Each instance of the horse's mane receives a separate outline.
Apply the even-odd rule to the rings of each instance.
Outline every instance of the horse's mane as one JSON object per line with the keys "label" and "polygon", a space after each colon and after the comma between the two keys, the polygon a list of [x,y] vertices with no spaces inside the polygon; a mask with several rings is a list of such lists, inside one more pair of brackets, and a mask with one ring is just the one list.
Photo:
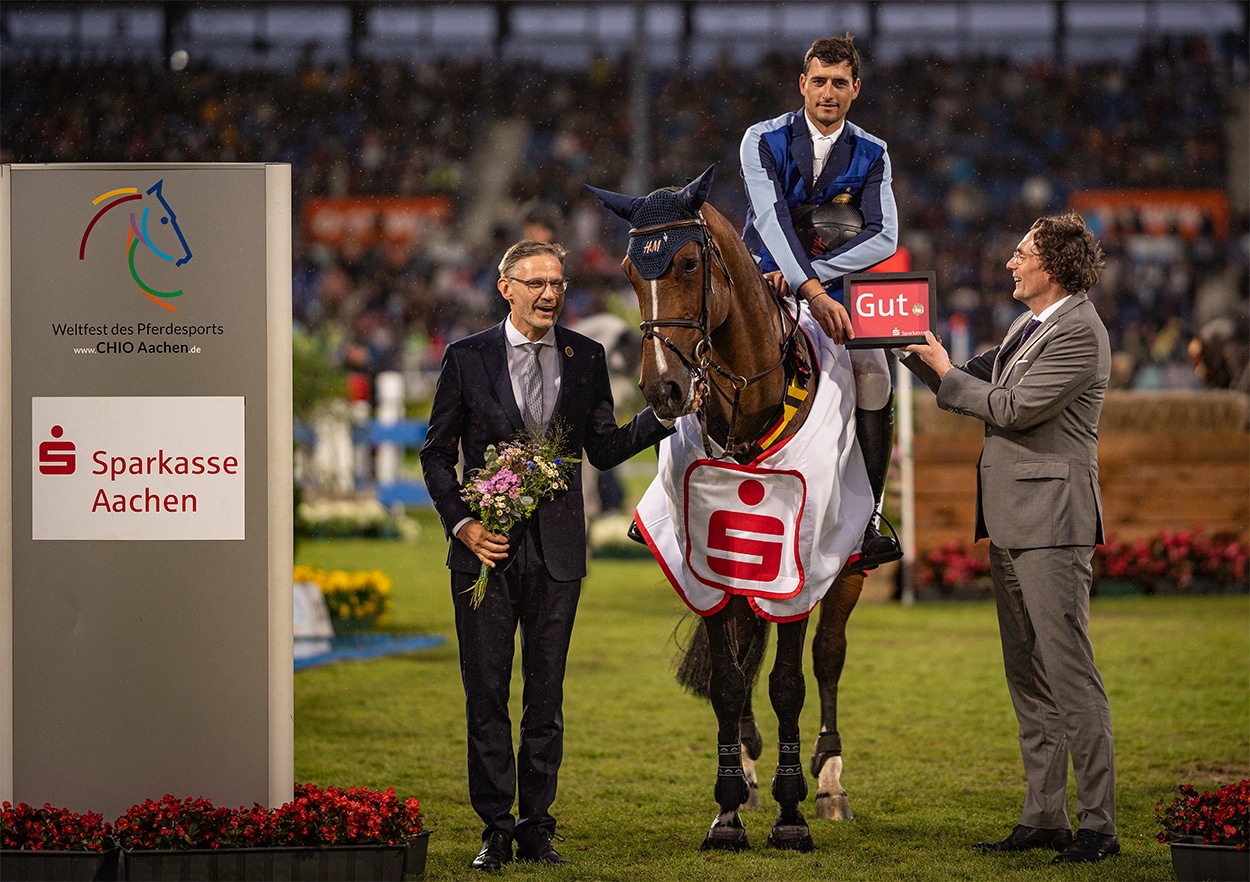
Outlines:
{"label": "horse's mane", "polygon": [[[701,209],[710,234],[716,243],[733,284],[734,307],[747,311],[752,332],[751,343],[767,355],[770,364],[782,355],[782,349],[787,343],[789,329],[782,319],[776,296],[737,230],[722,213],[709,202],[705,202]],[[810,395],[800,406],[793,422],[780,437],[787,437],[798,430],[806,416],[812,399]],[[766,407],[762,415],[779,411],[780,393]],[[800,352],[806,352],[804,335],[800,332],[795,335]],[[762,414],[746,414],[745,417],[757,417]],[[807,354],[809,366],[814,356]]]}

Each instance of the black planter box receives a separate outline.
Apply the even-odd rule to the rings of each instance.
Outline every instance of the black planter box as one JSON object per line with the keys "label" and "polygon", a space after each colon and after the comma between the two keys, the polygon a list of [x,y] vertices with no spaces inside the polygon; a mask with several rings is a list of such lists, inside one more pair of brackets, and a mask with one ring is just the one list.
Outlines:
{"label": "black planter box", "polygon": [[1242,851],[1233,846],[1204,844],[1199,837],[1186,837],[1181,840],[1169,842],[1174,870],[1179,882],[1247,882],[1250,878],[1250,851]]}
{"label": "black planter box", "polygon": [[6,882],[94,882],[98,880],[117,880],[120,850],[114,848],[104,852],[68,851],[0,850],[0,878]]}
{"label": "black planter box", "polygon": [[278,848],[254,848],[203,850],[126,850],[122,854],[120,878],[137,882],[222,882],[253,880],[290,880],[294,882],[317,882],[335,880],[374,880],[378,882],[400,882],[405,879],[420,879],[424,874],[429,834],[427,830],[414,838],[408,846],[345,846]]}

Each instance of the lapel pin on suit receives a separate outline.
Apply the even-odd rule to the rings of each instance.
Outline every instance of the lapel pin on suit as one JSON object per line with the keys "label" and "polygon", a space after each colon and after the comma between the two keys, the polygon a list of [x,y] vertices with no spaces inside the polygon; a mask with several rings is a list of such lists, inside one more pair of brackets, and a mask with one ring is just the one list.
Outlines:
{"label": "lapel pin on suit", "polygon": [[571,346],[565,346],[564,353],[566,357],[573,357],[573,350]]}

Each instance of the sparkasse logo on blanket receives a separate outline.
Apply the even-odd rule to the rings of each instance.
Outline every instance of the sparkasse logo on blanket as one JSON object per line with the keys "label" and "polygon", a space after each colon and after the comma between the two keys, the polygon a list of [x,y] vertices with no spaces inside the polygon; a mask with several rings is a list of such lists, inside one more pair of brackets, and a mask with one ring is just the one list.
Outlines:
{"label": "sparkasse logo on blanket", "polygon": [[240,397],[109,397],[101,398],[32,398],[32,426],[35,456],[32,489],[32,539],[116,539],[121,540],[244,539],[244,399]]}
{"label": "sparkasse logo on blanket", "polygon": [[712,461],[701,461],[686,473],[686,559],[692,575],[704,584],[733,594],[781,600],[796,595],[804,585],[803,567],[797,551],[798,523],[806,493],[802,476],[789,470],[732,468]]}

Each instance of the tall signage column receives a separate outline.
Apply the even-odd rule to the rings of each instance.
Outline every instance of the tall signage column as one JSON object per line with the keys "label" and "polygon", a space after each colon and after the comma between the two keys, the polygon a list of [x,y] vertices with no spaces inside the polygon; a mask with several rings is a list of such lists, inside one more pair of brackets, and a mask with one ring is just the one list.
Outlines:
{"label": "tall signage column", "polygon": [[293,780],[291,369],[291,183],[289,166],[270,164],[85,164],[0,166],[0,623],[0,799],[97,811],[109,819],[147,798],[203,796],[220,805],[279,804],[290,797]]}

